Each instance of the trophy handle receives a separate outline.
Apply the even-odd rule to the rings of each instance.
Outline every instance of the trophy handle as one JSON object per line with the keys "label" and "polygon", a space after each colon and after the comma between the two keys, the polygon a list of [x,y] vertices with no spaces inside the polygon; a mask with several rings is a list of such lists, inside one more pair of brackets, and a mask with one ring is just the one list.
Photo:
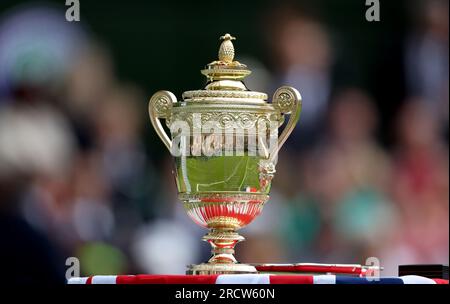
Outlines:
{"label": "trophy handle", "polygon": [[278,140],[278,144],[274,152],[271,156],[270,160],[273,161],[276,156],[283,145],[295,127],[300,117],[302,106],[302,99],[299,91],[292,87],[288,86],[282,86],[276,90],[273,96],[272,101],[273,106],[283,115],[287,114],[291,114],[288,122]]}
{"label": "trophy handle", "polygon": [[172,146],[172,142],[167,134],[163,128],[162,124],[160,119],[167,119],[171,114],[173,104],[177,102],[176,96],[172,93],[168,91],[158,91],[151,97],[149,103],[148,108],[150,120],[156,132],[169,151],[171,151]]}

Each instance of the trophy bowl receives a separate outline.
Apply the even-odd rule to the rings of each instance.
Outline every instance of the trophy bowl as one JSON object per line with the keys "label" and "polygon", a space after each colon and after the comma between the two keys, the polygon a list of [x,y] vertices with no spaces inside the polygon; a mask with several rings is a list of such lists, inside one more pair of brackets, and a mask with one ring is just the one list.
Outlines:
{"label": "trophy bowl", "polygon": [[[183,203],[188,216],[197,224],[208,229],[208,233],[202,238],[212,246],[212,256],[207,263],[188,266],[187,274],[210,274],[257,273],[254,266],[238,263],[234,256],[234,246],[245,239],[236,231],[249,224],[260,214],[264,205],[268,200],[272,180],[274,176],[278,152],[295,126],[299,118],[301,109],[301,96],[295,88],[284,86],[275,91],[271,104],[267,100],[267,94],[259,92],[251,91],[245,86],[243,79],[251,73],[247,66],[234,60],[234,48],[231,35],[227,34],[221,37],[222,41],[219,50],[219,60],[211,62],[201,72],[208,78],[205,89],[184,92],[180,102],[170,91],[159,91],[152,96],[149,103],[149,116],[154,129],[175,159],[175,177],[179,198]],[[286,113],[291,115],[282,133],[278,137],[278,128],[283,124]],[[163,118],[170,131],[170,136],[166,133],[161,122]]]}

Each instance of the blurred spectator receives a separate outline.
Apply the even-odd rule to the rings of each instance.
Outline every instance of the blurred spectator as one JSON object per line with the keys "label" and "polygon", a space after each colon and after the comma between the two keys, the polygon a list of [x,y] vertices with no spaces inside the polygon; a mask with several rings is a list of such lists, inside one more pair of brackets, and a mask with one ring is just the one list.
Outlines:
{"label": "blurred spectator", "polygon": [[405,264],[423,263],[425,260],[429,263],[441,263],[448,258],[448,252],[449,239],[448,228],[449,224],[448,213],[449,182],[448,177],[448,148],[442,141],[438,132],[438,123],[434,118],[432,113],[422,100],[410,100],[404,107],[398,119],[397,129],[398,139],[393,175],[391,184],[394,198],[398,204],[401,212],[397,229],[391,242],[387,242],[387,252],[386,263],[398,264],[398,260]]}
{"label": "blurred spectator", "polygon": [[289,85],[300,89],[303,101],[301,123],[301,127],[295,129],[290,141],[292,147],[304,149],[311,145],[319,136],[326,111],[331,90],[331,83],[330,72],[332,60],[332,54],[329,36],[323,24],[311,15],[302,14],[299,10],[289,5],[283,5],[273,11],[269,18],[278,22],[270,23],[267,33],[267,39],[270,43],[269,48],[272,52],[277,77],[272,90],[282,85]]}
{"label": "blurred spectator", "polygon": [[405,54],[405,73],[406,75],[408,95],[421,97],[420,101],[425,103],[434,116],[442,123],[438,126],[444,131],[448,133],[449,97],[449,28],[448,1],[444,0],[430,0],[415,3],[415,27],[407,38]]}
{"label": "blurred spectator", "polygon": [[42,108],[3,106],[0,110],[0,235],[1,244],[0,257],[3,262],[3,271],[9,275],[0,279],[7,279],[9,283],[25,283],[30,284],[38,282],[42,284],[65,283],[64,255],[55,244],[55,239],[52,239],[51,232],[42,227],[35,226],[24,220],[22,213],[23,201],[31,186],[42,181],[54,181],[64,176],[67,169],[70,165],[73,152],[70,132],[64,119],[60,114],[48,108]]}
{"label": "blurred spectator", "polygon": [[[301,244],[308,241],[313,255],[321,256],[323,260],[328,262],[339,260],[343,262],[349,262],[354,258],[355,254],[360,257],[367,255],[366,250],[380,240],[389,230],[392,224],[392,204],[386,196],[386,179],[389,173],[389,160],[386,154],[378,145],[374,139],[374,134],[377,124],[377,116],[372,102],[365,92],[354,88],[350,88],[341,91],[334,99],[331,107],[328,136],[325,140],[304,163],[303,171],[305,175],[304,181],[306,188],[303,193],[292,207],[291,218],[299,217],[297,221],[309,226],[297,231],[290,231],[285,234],[292,237],[300,232],[301,239],[297,239],[295,244]],[[307,213],[309,220],[304,218]],[[313,239],[316,243],[310,243]],[[309,234],[305,235],[308,230]]]}
{"label": "blurred spectator", "polygon": [[26,100],[28,96],[32,98],[42,93],[48,94],[60,90],[64,83],[64,77],[86,42],[85,34],[78,24],[65,22],[61,15],[64,11],[56,7],[31,4],[26,4],[1,14],[0,25],[0,101],[11,101],[11,97],[18,96]]}
{"label": "blurred spectator", "polygon": [[60,102],[72,124],[81,149],[90,149],[95,143],[94,134],[92,131],[95,127],[97,112],[93,111],[102,101],[106,102],[108,93],[115,89],[116,81],[114,73],[114,67],[111,56],[107,49],[95,42],[84,46],[80,51],[78,56],[71,59],[73,63],[65,76],[65,82],[64,89],[60,97]]}

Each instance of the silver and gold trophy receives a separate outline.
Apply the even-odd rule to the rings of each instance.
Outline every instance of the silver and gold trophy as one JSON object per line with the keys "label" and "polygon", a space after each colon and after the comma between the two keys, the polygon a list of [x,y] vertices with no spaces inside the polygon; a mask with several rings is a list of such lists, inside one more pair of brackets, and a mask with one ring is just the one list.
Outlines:
{"label": "silver and gold trophy", "polygon": [[[233,254],[235,245],[245,239],[236,231],[250,223],[259,215],[268,199],[272,180],[274,176],[278,152],[294,128],[299,118],[301,110],[301,96],[295,88],[285,86],[276,90],[271,102],[267,102],[268,96],[264,93],[249,90],[242,80],[252,72],[245,65],[234,60],[235,53],[231,35],[227,34],[222,37],[217,61],[210,62],[201,72],[208,79],[204,89],[184,92],[180,101],[169,91],[158,91],[149,100],[149,114],[151,122],[158,135],[175,158],[175,176],[179,198],[183,203],[188,216],[197,224],[210,230],[202,239],[209,242],[212,248],[212,255],[208,262],[197,265],[188,265],[187,274],[222,274],[253,273],[257,272],[254,266],[238,263]],[[286,114],[290,114],[289,119],[282,133],[278,137],[278,128],[282,126]],[[164,129],[161,120],[164,120],[171,134],[169,136]]]}

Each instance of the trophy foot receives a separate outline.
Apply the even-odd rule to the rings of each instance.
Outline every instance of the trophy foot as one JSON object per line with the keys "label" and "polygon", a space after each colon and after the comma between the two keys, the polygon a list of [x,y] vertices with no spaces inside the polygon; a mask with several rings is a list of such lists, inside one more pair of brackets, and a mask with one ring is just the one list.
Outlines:
{"label": "trophy foot", "polygon": [[258,273],[254,266],[238,263],[234,256],[234,247],[239,242],[246,239],[233,230],[220,228],[212,228],[210,232],[203,237],[203,240],[211,244],[212,250],[212,256],[207,263],[195,265],[188,265],[187,274],[197,275],[212,274],[227,274]]}
{"label": "trophy foot", "polygon": [[187,268],[186,274],[191,275],[204,275],[225,274],[247,274],[252,273],[254,274],[258,272],[255,267],[250,265],[244,264],[216,264],[205,263],[201,264],[193,265],[188,265]]}

